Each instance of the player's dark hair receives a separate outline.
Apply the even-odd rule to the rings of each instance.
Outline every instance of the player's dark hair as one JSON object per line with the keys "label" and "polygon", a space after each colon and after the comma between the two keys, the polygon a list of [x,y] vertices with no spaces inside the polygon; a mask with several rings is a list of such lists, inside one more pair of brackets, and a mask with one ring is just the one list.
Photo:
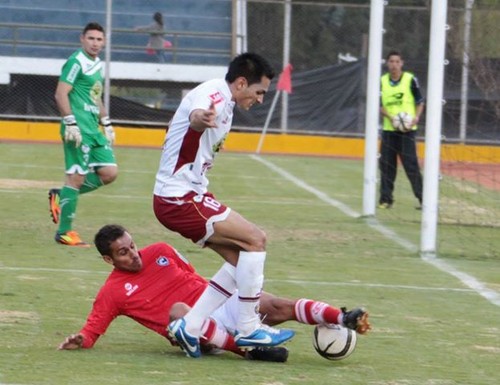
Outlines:
{"label": "player's dark hair", "polygon": [[402,61],[403,57],[400,51],[394,50],[393,50],[389,52],[386,57],[386,60],[390,60],[388,59],[392,56],[399,56],[399,57]]}
{"label": "player's dark hair", "polygon": [[97,249],[101,255],[106,255],[111,256],[111,250],[110,245],[116,240],[124,235],[127,230],[123,226],[115,224],[110,224],[102,227],[96,234],[94,238],[94,243]]}
{"label": "player's dark hair", "polygon": [[263,76],[272,79],[275,74],[273,69],[266,59],[259,55],[254,53],[244,53],[237,56],[230,62],[228,71],[225,77],[225,80],[230,83],[234,82],[239,77],[244,77],[247,81],[249,85],[261,82]]}
{"label": "player's dark hair", "polygon": [[153,20],[155,21],[162,26],[164,25],[163,18],[162,14],[159,12],[155,12],[153,16]]}
{"label": "player's dark hair", "polygon": [[85,26],[83,30],[82,35],[85,35],[87,31],[96,30],[102,32],[103,34],[105,33],[104,29],[99,23],[95,22],[90,22]]}

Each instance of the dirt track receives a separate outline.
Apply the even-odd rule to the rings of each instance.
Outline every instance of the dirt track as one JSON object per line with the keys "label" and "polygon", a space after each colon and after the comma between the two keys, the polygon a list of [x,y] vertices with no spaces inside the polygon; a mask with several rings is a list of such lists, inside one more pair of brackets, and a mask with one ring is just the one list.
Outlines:
{"label": "dirt track", "polygon": [[500,164],[482,164],[476,163],[454,162],[450,163],[441,163],[441,172],[442,174],[477,183],[489,189],[496,191],[500,191]]}
{"label": "dirt track", "polygon": [[62,182],[48,181],[42,181],[19,179],[0,179],[0,189],[27,189],[32,188],[49,189],[62,184]]}

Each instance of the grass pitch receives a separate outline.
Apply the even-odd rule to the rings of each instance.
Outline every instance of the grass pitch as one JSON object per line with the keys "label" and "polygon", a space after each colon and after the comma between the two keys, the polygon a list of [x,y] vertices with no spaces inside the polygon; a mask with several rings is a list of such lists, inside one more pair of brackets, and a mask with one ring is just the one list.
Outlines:
{"label": "grass pitch", "polygon": [[[220,153],[211,174],[211,189],[220,200],[261,226],[268,234],[265,290],[287,297],[319,299],[337,306],[367,306],[374,330],[366,336],[359,336],[355,352],[346,361],[330,362],[320,357],[311,346],[312,327],[291,322],[285,325],[297,330],[297,336],[289,343],[290,357],[286,365],[246,361],[229,353],[195,360],[186,358],[178,349],[169,346],[164,339],[126,318],[118,318],[92,350],[57,351],[56,347],[66,336],[79,330],[109,269],[94,249],[78,249],[58,245],[52,240],[56,229],[48,217],[47,189],[61,185],[63,174],[62,148],[58,145],[0,143],[0,241],[0,384],[197,384],[201,383],[279,385],[307,384],[440,385],[500,383],[498,364],[500,357],[500,308],[482,297],[451,275],[424,262],[417,253],[388,238],[355,215],[347,215],[331,203],[340,202],[355,213],[361,211],[363,174],[361,161],[302,157],[268,156],[261,162],[251,155]],[[163,240],[172,244],[186,256],[202,275],[211,276],[223,261],[211,251],[202,249],[163,228],[152,213],[152,188],[160,154],[159,150],[117,148],[120,176],[115,183],[80,198],[75,227],[84,240],[91,241],[95,232],[105,223],[119,223],[128,228],[139,245]],[[500,288],[500,260],[473,255],[480,245],[460,254],[462,239],[451,230],[447,235],[446,263],[474,277],[486,287],[498,292]],[[414,211],[406,180],[400,176],[398,183],[397,211],[378,213],[379,226],[393,231],[397,237],[419,248],[420,212]],[[489,242],[498,250],[500,241],[497,233]],[[321,200],[310,189],[324,194]],[[300,188],[287,175],[304,185]]]}

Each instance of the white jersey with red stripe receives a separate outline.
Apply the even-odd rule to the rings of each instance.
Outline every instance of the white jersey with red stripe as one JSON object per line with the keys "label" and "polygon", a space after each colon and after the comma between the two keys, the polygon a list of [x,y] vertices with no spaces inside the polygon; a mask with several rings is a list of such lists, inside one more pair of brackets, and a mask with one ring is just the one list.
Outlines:
{"label": "white jersey with red stripe", "polygon": [[[192,90],[184,97],[173,118],[167,133],[154,188],[154,195],[165,197],[180,197],[192,191],[201,194],[206,193],[209,182],[206,176],[207,172],[213,165],[215,155],[223,144],[230,130],[233,117],[234,104],[229,86],[224,79],[215,79],[203,83]],[[197,109],[207,110],[212,102],[215,104],[217,128],[208,128],[201,132],[196,131],[191,128],[189,118],[192,112]]]}

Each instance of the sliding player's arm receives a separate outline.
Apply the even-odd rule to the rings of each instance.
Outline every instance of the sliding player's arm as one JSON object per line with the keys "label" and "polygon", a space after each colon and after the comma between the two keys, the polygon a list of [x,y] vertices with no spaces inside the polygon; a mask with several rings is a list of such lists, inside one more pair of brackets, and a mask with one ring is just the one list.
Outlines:
{"label": "sliding player's arm", "polygon": [[105,291],[101,289],[94,302],[92,310],[89,315],[85,324],[79,333],[69,335],[58,347],[59,350],[74,350],[82,348],[92,348],[100,336],[103,335],[111,323],[119,314],[118,309],[111,296],[106,295]]}

